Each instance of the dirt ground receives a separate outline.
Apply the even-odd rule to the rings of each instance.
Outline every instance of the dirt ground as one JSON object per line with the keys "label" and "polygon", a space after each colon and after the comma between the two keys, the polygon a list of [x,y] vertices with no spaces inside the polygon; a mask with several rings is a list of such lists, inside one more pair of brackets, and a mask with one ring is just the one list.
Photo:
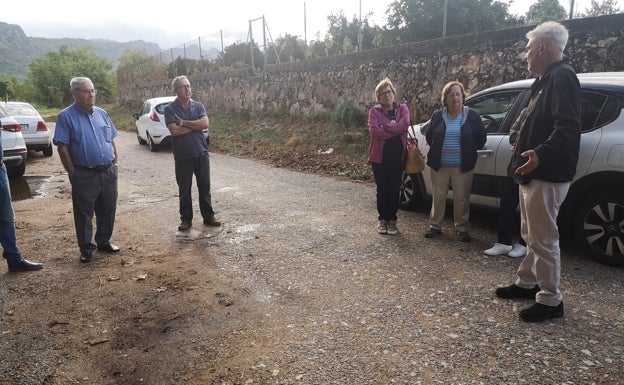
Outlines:
{"label": "dirt ground", "polygon": [[219,228],[203,227],[197,210],[193,228],[188,234],[177,233],[178,209],[172,154],[167,151],[152,153],[137,144],[134,134],[122,132],[117,141],[121,158],[117,218],[113,242],[122,248],[121,254],[95,253],[93,263],[81,265],[75,239],[69,183],[56,153],[51,159],[31,153],[26,170],[28,180],[42,180],[39,196],[14,202],[19,246],[26,258],[46,264],[42,271],[0,275],[0,385],[130,384],[556,384],[617,384],[624,380],[624,322],[622,270],[595,264],[567,248],[562,275],[567,317],[539,325],[527,325],[518,320],[517,311],[529,303],[500,301],[493,296],[494,287],[512,282],[518,260],[485,257],[480,253],[496,237],[491,214],[475,219],[472,243],[460,244],[449,226],[442,237],[429,241],[421,237],[427,226],[425,212],[400,212],[398,236],[375,235],[374,187],[275,168],[250,161],[212,153],[213,204],[224,225]]}

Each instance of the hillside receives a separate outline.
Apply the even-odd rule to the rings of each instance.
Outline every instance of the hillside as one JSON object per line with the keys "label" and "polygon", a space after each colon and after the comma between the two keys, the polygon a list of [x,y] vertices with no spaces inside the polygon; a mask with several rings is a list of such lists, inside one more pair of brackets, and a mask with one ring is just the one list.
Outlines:
{"label": "hillside", "polygon": [[123,52],[132,48],[142,48],[153,54],[158,54],[161,50],[157,44],[141,41],[119,42],[103,39],[81,39],[65,38],[57,39],[26,36],[21,27],[17,25],[0,22],[0,73],[16,77],[21,80],[25,79],[31,61],[41,57],[49,52],[56,51],[64,45],[71,49],[89,46],[93,47],[96,54],[112,62],[116,65]]}

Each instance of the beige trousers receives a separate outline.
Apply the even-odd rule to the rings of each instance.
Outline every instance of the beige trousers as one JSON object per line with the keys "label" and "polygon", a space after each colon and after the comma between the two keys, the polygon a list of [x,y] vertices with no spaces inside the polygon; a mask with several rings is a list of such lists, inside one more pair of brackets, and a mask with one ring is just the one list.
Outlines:
{"label": "beige trousers", "polygon": [[520,186],[519,198],[521,211],[521,234],[527,245],[527,253],[520,265],[517,274],[516,286],[527,288],[531,288],[538,284],[541,290],[536,296],[536,302],[549,306],[557,306],[562,300],[562,295],[559,290],[560,276],[560,258],[559,235],[557,223],[557,216],[561,205],[566,197],[570,183],[554,183],[538,180],[534,180],[526,184]]}
{"label": "beige trousers", "polygon": [[449,189],[449,182],[452,187],[453,197],[453,203],[454,225],[457,232],[470,231],[469,219],[470,211],[470,194],[473,180],[474,170],[464,173],[458,168],[441,168],[437,171],[430,169],[433,200],[430,215],[430,225],[432,228],[441,229],[444,218],[448,191]]}

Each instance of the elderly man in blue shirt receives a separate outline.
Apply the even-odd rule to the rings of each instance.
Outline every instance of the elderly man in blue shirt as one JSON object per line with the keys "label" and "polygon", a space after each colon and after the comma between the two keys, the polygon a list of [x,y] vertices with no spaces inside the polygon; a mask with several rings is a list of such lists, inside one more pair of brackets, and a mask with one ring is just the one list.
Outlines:
{"label": "elderly man in blue shirt", "polygon": [[[96,248],[108,252],[119,252],[120,248],[111,243],[116,211],[118,170],[117,169],[117,151],[114,139],[119,134],[107,112],[95,105],[97,91],[88,77],[75,77],[70,82],[74,103],[61,111],[57,117],[54,142],[58,147],[58,152],[63,165],[68,174],[72,187],[72,196],[74,219],[77,239],[80,250],[80,261],[86,263],[92,261],[92,253]],[[92,242],[93,236],[92,218],[95,212],[96,218],[95,246]]]}

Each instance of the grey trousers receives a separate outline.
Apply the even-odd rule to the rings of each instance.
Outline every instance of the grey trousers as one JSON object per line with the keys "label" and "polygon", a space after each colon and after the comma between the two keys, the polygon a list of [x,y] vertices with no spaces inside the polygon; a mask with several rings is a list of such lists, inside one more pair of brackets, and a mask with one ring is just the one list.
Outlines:
{"label": "grey trousers", "polygon": [[97,247],[92,243],[93,235],[93,218],[94,212],[96,217],[96,229],[95,240],[97,245],[102,245],[109,242],[113,232],[118,194],[117,189],[118,170],[115,164],[106,170],[98,171],[76,166],[74,174],[70,179],[72,187],[72,196],[74,220],[78,244],[81,252],[91,252]]}

